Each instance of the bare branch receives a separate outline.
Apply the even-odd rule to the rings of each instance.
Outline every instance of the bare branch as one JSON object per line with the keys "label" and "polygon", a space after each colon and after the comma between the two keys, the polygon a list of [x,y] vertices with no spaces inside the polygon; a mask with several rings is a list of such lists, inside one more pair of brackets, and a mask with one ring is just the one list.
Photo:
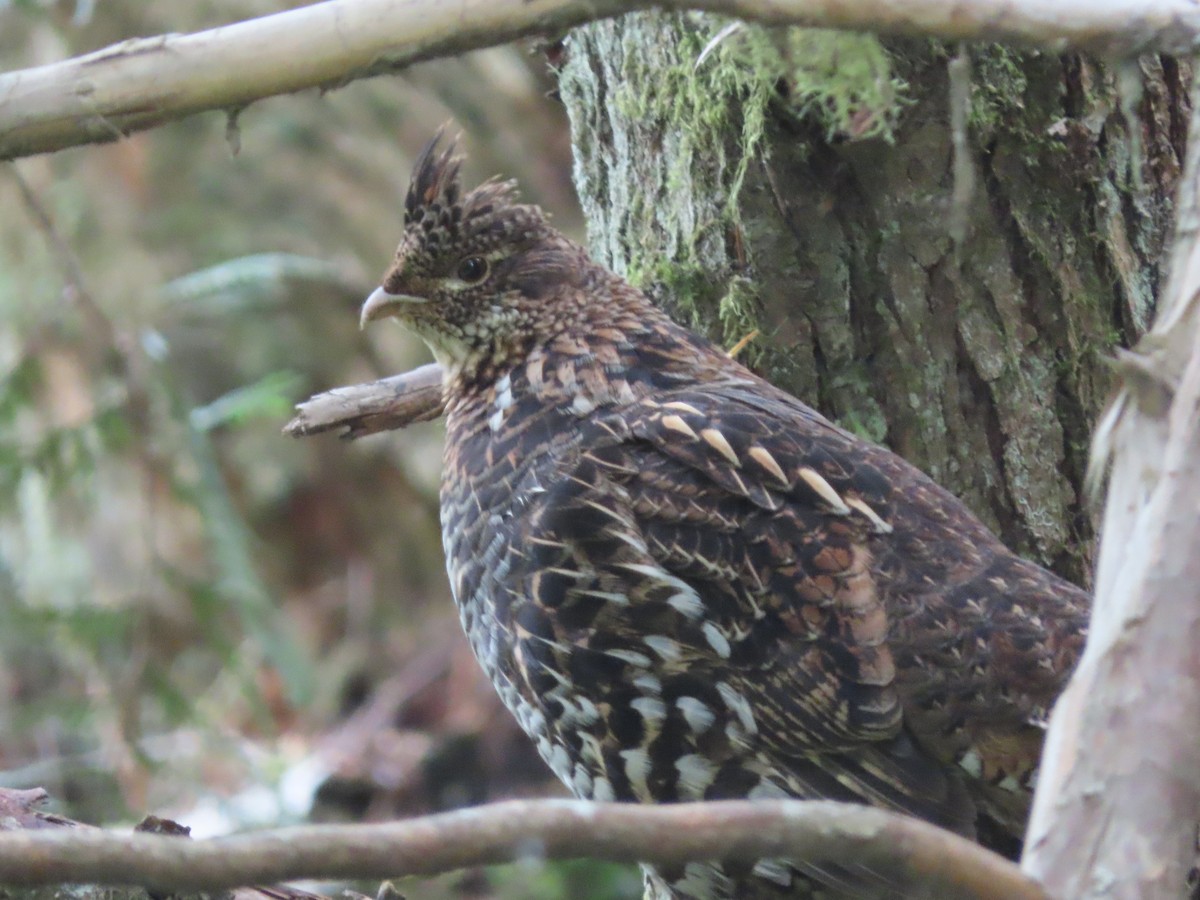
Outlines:
{"label": "bare branch", "polygon": [[1058,896],[1076,898],[1175,898],[1186,896],[1185,883],[1196,854],[1196,824],[1200,809],[1200,682],[1195,643],[1200,630],[1200,304],[1200,105],[1200,81],[1193,84],[1193,108],[1185,173],[1180,182],[1179,213],[1170,279],[1154,327],[1134,350],[1119,357],[1123,384],[1098,426],[1093,444],[1093,466],[1099,470],[1112,459],[1090,635],[1081,663],[1052,715],[1022,867]]}
{"label": "bare branch", "polygon": [[433,874],[468,866],[501,863],[528,857],[552,859],[586,857],[626,862],[651,861],[667,866],[697,859],[748,860],[789,855],[818,863],[838,862],[865,866],[903,885],[923,884],[939,895],[994,900],[1047,900],[1047,895],[1011,863],[965,839],[915,819],[862,806],[821,801],[734,801],[656,806],[545,800],[507,802],[383,825],[308,826],[219,839],[192,841],[147,834],[118,835],[93,829],[0,833],[0,884],[25,885],[76,882],[143,885],[160,890],[216,890],[244,884],[307,878],[381,878],[404,874]]}
{"label": "bare branch", "polygon": [[1200,44],[1200,7],[1189,0],[916,0],[901,4],[890,0],[471,0],[451,4],[441,0],[332,0],[207,31],[134,39],[64,62],[0,75],[0,160],[109,140],[205,110],[238,111],[258,99],[312,88],[331,89],[364,77],[395,71],[417,61],[503,43],[523,36],[556,33],[582,23],[645,8],[705,10],[764,23],[859,29],[960,40],[996,40],[1043,47],[1058,53],[1071,48],[1123,57],[1150,50],[1187,54]]}
{"label": "bare branch", "polygon": [[296,438],[343,428],[342,438],[352,439],[386,430],[398,429],[414,423],[435,419],[442,415],[441,368],[436,364],[428,364],[410,372],[370,383],[338,388],[315,396],[297,406],[297,414],[284,428],[285,433]]}
{"label": "bare branch", "polygon": [[[40,807],[49,799],[45,789],[17,790],[0,787],[0,832],[36,831],[70,829],[83,829],[89,833],[103,833],[92,826],[44,811]],[[66,891],[59,883],[51,883],[49,891],[46,885],[17,891],[7,884],[0,891],[7,900],[136,900],[144,900],[145,892],[135,886],[125,891],[115,891],[111,887],[94,884],[72,884]],[[230,900],[331,900],[327,897],[294,888],[251,888],[235,889],[227,894]],[[148,817],[135,828],[135,833],[169,834],[179,837],[187,837],[187,829],[173,822],[155,817]],[[206,900],[207,894],[187,894],[172,892],[173,900]]]}

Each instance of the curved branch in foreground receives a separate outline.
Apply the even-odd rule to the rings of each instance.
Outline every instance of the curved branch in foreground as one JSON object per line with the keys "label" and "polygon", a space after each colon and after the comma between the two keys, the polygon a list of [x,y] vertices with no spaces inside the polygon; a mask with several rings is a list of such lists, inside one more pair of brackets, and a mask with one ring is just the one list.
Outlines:
{"label": "curved branch in foreground", "polygon": [[337,388],[314,396],[297,406],[297,414],[283,429],[286,434],[299,437],[340,429],[342,438],[352,439],[387,430],[402,428],[413,423],[434,420],[442,415],[441,368],[436,364],[427,364],[409,372],[369,383]]}
{"label": "curved branch in foreground", "polygon": [[10,159],[86,143],[111,140],[201,111],[219,109],[235,112],[261,98],[312,88],[331,89],[361,78],[395,71],[417,61],[495,45],[532,34],[556,34],[583,23],[645,8],[704,10],[763,23],[870,30],[885,33],[962,40],[1005,41],[1060,51],[1075,49],[1122,57],[1148,51],[1188,54],[1200,45],[1200,6],[1187,0],[908,0],[603,0],[338,0],[331,0],[206,31],[129,40],[81,57],[0,75],[0,159]]}
{"label": "curved branch in foreground", "polygon": [[788,855],[816,862],[838,862],[867,866],[899,884],[934,887],[935,895],[993,900],[1049,900],[1040,887],[1010,862],[965,839],[918,820],[862,806],[821,801],[726,801],[653,807],[564,800],[512,801],[383,825],[307,826],[196,842],[149,834],[118,835],[96,830],[0,833],[0,883],[15,885],[67,883],[140,884],[159,890],[217,890],[241,885],[306,878],[381,878],[410,874],[434,874],[468,866],[509,862],[517,858],[590,858],[624,862],[649,861],[669,865],[698,859],[745,860]]}

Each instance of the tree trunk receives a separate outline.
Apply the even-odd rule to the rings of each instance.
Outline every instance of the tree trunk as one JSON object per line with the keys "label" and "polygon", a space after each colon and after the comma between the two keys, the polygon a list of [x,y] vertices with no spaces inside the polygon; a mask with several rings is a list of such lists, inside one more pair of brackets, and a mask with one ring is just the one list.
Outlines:
{"label": "tree trunk", "polygon": [[1114,71],[1087,59],[971,47],[970,82],[952,77],[954,52],[939,44],[803,29],[733,28],[710,16],[644,13],[577,28],[566,40],[559,86],[572,123],[577,183],[595,255],[648,291],[671,312],[729,346],[759,328],[743,359],[850,430],[892,447],[964,499],[1012,548],[1082,584],[1090,581],[1096,522],[1082,494],[1089,433],[1113,381],[1107,361],[1114,346],[1134,343],[1149,324],[1163,276],[1162,261],[1188,118],[1187,75],[1174,60],[1151,57]]}

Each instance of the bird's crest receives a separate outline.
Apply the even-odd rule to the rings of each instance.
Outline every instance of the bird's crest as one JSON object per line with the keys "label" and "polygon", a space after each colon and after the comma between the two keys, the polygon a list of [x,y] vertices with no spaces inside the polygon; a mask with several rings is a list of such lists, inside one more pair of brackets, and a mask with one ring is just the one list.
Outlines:
{"label": "bird's crest", "polygon": [[489,217],[515,202],[515,182],[491,179],[464,195],[461,184],[462,155],[457,152],[457,138],[451,138],[442,146],[446,130],[444,125],[423,147],[415,162],[405,202],[405,226],[421,224],[428,230],[437,227],[456,233],[458,224],[465,220]]}
{"label": "bird's crest", "polygon": [[453,207],[458,204],[461,190],[460,173],[463,157],[457,154],[457,141],[452,139],[438,152],[445,130],[443,125],[423,147],[415,162],[405,202],[405,225],[421,221],[426,211],[438,207]]}

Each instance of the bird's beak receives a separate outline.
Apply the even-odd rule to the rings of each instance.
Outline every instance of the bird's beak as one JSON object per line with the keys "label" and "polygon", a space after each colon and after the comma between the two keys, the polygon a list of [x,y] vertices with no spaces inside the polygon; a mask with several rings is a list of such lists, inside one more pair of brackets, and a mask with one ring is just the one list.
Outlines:
{"label": "bird's beak", "polygon": [[371,293],[362,306],[360,317],[360,329],[365,328],[367,324],[374,320],[394,314],[397,306],[401,304],[419,304],[427,302],[426,298],[404,294],[392,294],[379,287]]}

